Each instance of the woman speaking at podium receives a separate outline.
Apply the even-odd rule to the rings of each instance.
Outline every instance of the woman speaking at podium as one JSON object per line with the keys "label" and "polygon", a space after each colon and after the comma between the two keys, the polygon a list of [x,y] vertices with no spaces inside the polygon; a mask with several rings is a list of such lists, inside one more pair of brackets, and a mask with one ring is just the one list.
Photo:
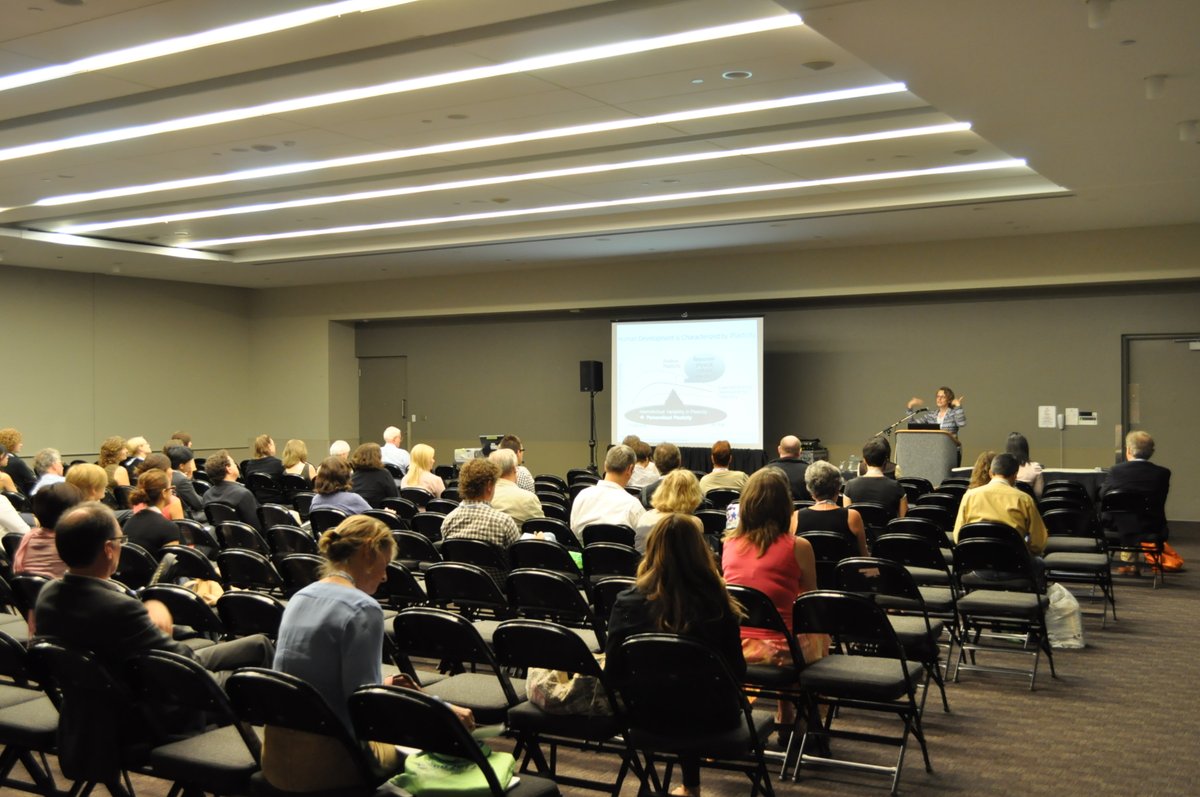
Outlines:
{"label": "woman speaking at podium", "polygon": [[[912,418],[912,422],[938,424],[942,431],[950,433],[958,448],[959,460],[961,464],[961,443],[958,438],[958,430],[966,425],[966,417],[961,405],[963,400],[962,396],[956,397],[954,391],[950,387],[943,386],[938,388],[936,395],[936,407],[919,413]],[[916,409],[925,403],[921,398],[913,397],[906,405],[909,411]]]}

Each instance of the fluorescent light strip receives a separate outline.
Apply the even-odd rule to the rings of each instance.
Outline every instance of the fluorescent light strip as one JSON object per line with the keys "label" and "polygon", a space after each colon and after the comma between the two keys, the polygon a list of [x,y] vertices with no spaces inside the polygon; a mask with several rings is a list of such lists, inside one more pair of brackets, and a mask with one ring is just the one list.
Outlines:
{"label": "fluorescent light strip", "polygon": [[1026,167],[1024,159],[1008,159],[1000,161],[878,173],[782,183],[753,185],[711,190],[547,206],[542,207],[425,218],[307,230],[191,241],[177,246],[189,249],[197,249],[302,238],[476,221],[491,220],[648,204],[656,204],[758,193],[774,192],[868,182]]}
{"label": "fluorescent light strip", "polygon": [[145,137],[372,98],[579,63],[792,27],[802,24],[798,15],[789,14],[744,22],[521,59],[501,64],[397,81],[225,110],[117,129],[0,149],[0,162],[68,150]]}
{"label": "fluorescent light strip", "polygon": [[433,155],[472,150],[688,121],[905,92],[908,88],[902,83],[886,84],[676,112],[647,117],[614,120],[499,136],[330,159],[289,164],[87,192],[47,197],[35,201],[34,206],[49,207],[243,181]]}
{"label": "fluorescent light strip", "polygon": [[0,77],[0,92],[81,74],[149,60],[290,29],[352,13],[365,12],[412,3],[419,0],[344,0],[337,2],[230,25],[196,33],[162,40],[87,57],[73,61]]}
{"label": "fluorescent light strip", "polygon": [[661,157],[630,161],[594,164],[507,175],[460,180],[434,184],[373,190],[206,210],[65,226],[58,228],[58,232],[76,234],[149,225],[242,215],[303,207],[309,207],[444,191],[609,172],[613,171],[690,163],[777,153],[970,130],[970,123],[946,124],[749,147]]}

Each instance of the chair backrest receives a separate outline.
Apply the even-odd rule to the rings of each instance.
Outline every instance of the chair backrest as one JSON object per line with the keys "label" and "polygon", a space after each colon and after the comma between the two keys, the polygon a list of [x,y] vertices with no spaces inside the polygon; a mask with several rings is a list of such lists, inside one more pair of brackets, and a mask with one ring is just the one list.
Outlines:
{"label": "chair backrest", "polygon": [[446,517],[444,514],[435,512],[419,512],[409,520],[412,530],[423,535],[434,543],[442,539],[441,529]]}
{"label": "chair backrest", "polygon": [[[1039,590],[1033,567],[1031,557],[1023,542],[1014,533],[1010,539],[984,537],[962,540],[954,547],[954,574],[963,593],[968,592],[973,588],[981,588],[1012,591],[1035,592]],[[966,577],[980,571],[998,575],[979,582]]]}
{"label": "chair backrest", "polygon": [[482,613],[500,617],[509,616],[508,601],[491,575],[482,566],[458,562],[442,562],[430,566],[425,573],[425,589],[429,600],[443,606],[453,603],[465,616],[475,619]]}
{"label": "chair backrest", "polygon": [[1086,510],[1088,504],[1084,499],[1074,494],[1063,493],[1060,493],[1048,496],[1044,496],[1041,500],[1037,502],[1039,511],[1043,516],[1048,512],[1053,510],[1068,509]]}
{"label": "chair backrest", "polygon": [[729,488],[715,488],[705,493],[705,498],[709,501],[713,508],[722,510],[728,507],[728,505],[737,501],[740,499],[740,490]]}
{"label": "chair backrest", "polygon": [[642,556],[633,547],[614,543],[600,542],[585,546],[583,553],[583,569],[586,579],[595,580],[604,576],[635,576]]}
{"label": "chair backrest", "polygon": [[0,494],[9,500],[15,510],[19,512],[24,512],[29,510],[27,497],[21,493],[7,490],[1,490]]}
{"label": "chair backrest", "polygon": [[735,730],[745,723],[755,749],[761,749],[742,688],[718,653],[696,640],[672,634],[651,633],[632,636],[622,643],[616,656],[610,657],[606,664],[609,677],[621,696],[631,734],[643,732],[676,740],[687,740]]}
{"label": "chair backrest", "polygon": [[215,525],[216,536],[223,550],[238,549],[250,550],[267,556],[271,551],[270,547],[260,533],[252,526],[246,523],[238,521],[221,521]]}
{"label": "chair backrest", "polygon": [[412,517],[416,515],[419,509],[417,505],[409,499],[401,497],[385,497],[382,501],[382,508],[394,510],[398,516],[406,520],[411,520]]}
{"label": "chair backrest", "polygon": [[290,554],[314,554],[318,553],[317,543],[312,533],[294,525],[286,524],[274,525],[268,529],[267,536],[272,553],[277,556],[282,556]]}
{"label": "chair backrest", "polygon": [[957,511],[961,496],[946,492],[931,492],[922,496],[919,502],[920,506],[934,506],[941,507],[950,511]]}
{"label": "chair backrest", "polygon": [[356,733],[359,739],[417,748],[426,752],[468,760],[481,771],[492,797],[504,797],[506,790],[483,754],[480,746],[445,702],[419,691],[387,686],[367,686],[359,689],[349,697],[349,706]]}
{"label": "chair backrest", "polygon": [[321,579],[320,572],[325,563],[325,559],[319,555],[308,553],[292,553],[276,557],[275,563],[276,569],[283,582],[284,594],[289,597],[310,584]]}
{"label": "chair backrest", "polygon": [[25,536],[25,532],[14,532],[6,532],[0,539],[0,545],[2,545],[4,552],[10,562],[14,561],[16,553]]}
{"label": "chair backrest", "polygon": [[245,483],[260,503],[266,503],[282,501],[284,496],[281,480],[270,474],[262,472],[253,472],[246,476]]}
{"label": "chair backrest", "polygon": [[316,494],[309,490],[301,490],[293,493],[291,499],[292,505],[300,515],[303,521],[307,522],[309,518],[311,506]]}
{"label": "chair backrest", "polygon": [[896,606],[924,611],[925,603],[917,584],[910,573],[902,564],[880,557],[855,557],[839,562],[836,575],[836,588],[843,591],[901,599],[905,603],[887,602],[886,606]]}
{"label": "chair backrest", "polygon": [[211,530],[199,522],[191,519],[178,519],[173,521],[179,530],[182,543],[188,546],[204,548],[215,553],[221,545]]}
{"label": "chair backrest", "polygon": [[0,630],[0,675],[10,680],[14,685],[24,688],[31,687],[31,677],[28,667],[26,646],[8,634]]}
{"label": "chair backrest", "polygon": [[217,564],[220,571],[223,585],[227,588],[232,587],[270,592],[283,589],[283,580],[269,559],[263,554],[250,550],[234,548],[221,551],[217,557]]}
{"label": "chair backrest", "polygon": [[175,545],[160,551],[160,557],[168,553],[174,554],[177,562],[168,575],[172,578],[193,578],[216,581],[220,581],[220,576],[217,572],[212,561],[200,550],[183,545]]}
{"label": "chair backrest", "polygon": [[857,556],[859,552],[857,540],[850,534],[834,531],[809,531],[798,535],[811,544],[816,562],[817,579],[819,588],[832,588],[835,582],[836,565],[843,559]]}
{"label": "chair backrest", "polygon": [[938,488],[940,492],[943,488],[951,486],[959,486],[965,489],[969,484],[971,480],[967,477],[948,477],[943,479]]}
{"label": "chair backrest", "polygon": [[548,533],[554,533],[556,541],[566,547],[578,550],[583,546],[565,520],[547,517],[545,518],[533,518],[525,521],[522,525],[521,532],[529,534],[535,534],[539,532]]}
{"label": "chair backrest", "polygon": [[543,473],[534,476],[535,485],[540,482],[553,485],[556,490],[562,493],[566,491],[568,484],[566,480],[556,475]]}
{"label": "chair backrest", "polygon": [[949,569],[938,545],[924,536],[909,534],[894,533],[889,531],[876,539],[871,549],[874,556],[906,566],[942,571],[949,574]]}
{"label": "chair backrest", "polygon": [[1014,482],[1014,487],[1025,493],[1031,497],[1036,499],[1036,493],[1032,484],[1028,482],[1018,480]]}
{"label": "chair backrest", "polygon": [[581,571],[565,546],[560,542],[541,539],[519,539],[508,548],[508,556],[513,569],[528,568],[538,568],[564,574],[576,582],[580,579]]}
{"label": "chair backrest", "polygon": [[605,576],[589,584],[595,616],[607,628],[617,596],[622,592],[635,585],[636,581],[633,576]]}
{"label": "chair backrest", "polygon": [[532,568],[511,571],[506,581],[506,589],[511,609],[520,616],[551,620],[567,625],[587,628],[596,632],[601,649],[605,642],[603,626],[598,624],[591,607],[580,594],[576,583],[561,573]]}
{"label": "chair backrest", "polygon": [[236,507],[222,502],[209,502],[204,505],[204,511],[209,523],[214,526],[224,521],[235,521],[239,520],[239,516]]}
{"label": "chair backrest", "polygon": [[793,634],[779,613],[778,609],[767,595],[754,588],[730,583],[726,585],[729,594],[739,602],[747,614],[741,621],[741,627],[766,630],[783,636],[788,645],[793,661],[799,663],[804,661],[803,655]]}
{"label": "chair backrest", "polygon": [[629,526],[623,524],[596,523],[586,526],[582,531],[582,541],[585,546],[600,542],[621,544],[626,546],[633,547],[635,539],[635,530]]}
{"label": "chair backrest", "polygon": [[1091,499],[1087,489],[1082,483],[1066,480],[1056,480],[1045,483],[1043,491],[1043,497],[1058,495],[1073,495],[1089,503]]}
{"label": "chair backrest", "polygon": [[314,688],[300,678],[263,668],[242,668],[233,673],[225,684],[225,689],[236,713],[243,721],[253,725],[269,725],[329,737],[339,743],[356,766],[364,784],[374,784],[380,779],[373,771],[373,756],[350,735],[343,723]]}
{"label": "chair backrest", "polygon": [[[896,480],[900,485],[906,488],[906,492],[909,487],[916,491],[917,496],[919,497],[927,493],[933,492],[933,485],[929,480],[918,477],[903,477]],[[910,503],[913,501],[910,494]]]}
{"label": "chair backrest", "polygon": [[509,679],[497,662],[494,655],[471,622],[461,616],[442,609],[426,607],[409,607],[399,612],[392,621],[396,647],[404,654],[457,664],[474,663],[488,666],[498,679],[508,705],[517,705],[519,699]]}
{"label": "chair backrest", "polygon": [[1043,520],[1050,536],[1093,536],[1090,520],[1090,515],[1086,510],[1078,508],[1055,508],[1043,512]]}
{"label": "chair backrest", "polygon": [[445,515],[450,513],[459,506],[459,501],[443,498],[432,498],[425,506],[426,512],[437,512]]}
{"label": "chair backrest", "polygon": [[427,595],[411,571],[405,565],[398,561],[392,561],[387,564],[387,579],[381,584],[376,596],[379,601],[393,609],[399,610],[411,605],[424,605],[428,599]]}
{"label": "chair backrest", "polygon": [[1022,536],[1017,529],[1002,523],[987,521],[980,521],[966,524],[958,530],[956,543],[960,543],[969,539],[982,538],[1008,540],[1015,537],[1021,540]]}
{"label": "chair backrest", "polygon": [[506,573],[510,568],[506,551],[481,540],[457,537],[443,540],[440,551],[442,558],[445,562],[456,562],[476,565],[483,568],[490,568]]}
{"label": "chair backrest", "polygon": [[725,510],[715,509],[701,509],[696,512],[695,516],[700,519],[705,535],[722,535],[726,529],[727,521],[727,516]]}
{"label": "chair backrest", "polygon": [[591,470],[587,468],[573,468],[568,470],[567,475],[567,479],[568,487],[577,483],[581,483],[594,484],[599,480],[599,476]]}
{"label": "chair backrest", "polygon": [[926,519],[935,522],[942,532],[949,532],[953,529],[955,520],[955,511],[943,506],[922,503],[915,506],[910,507],[905,517]]}
{"label": "chair backrest", "polygon": [[342,510],[330,507],[323,507],[310,510],[309,515],[310,526],[314,535],[318,536],[327,530],[335,527],[348,517],[349,513]]}
{"label": "chair backrest", "polygon": [[565,506],[555,503],[550,503],[544,502],[541,504],[543,514],[545,518],[565,522],[569,521],[569,509]]}
{"label": "chair backrest", "polygon": [[294,502],[295,497],[298,493],[311,491],[312,487],[312,483],[307,477],[297,474],[293,474],[285,473],[281,479],[281,486],[283,490],[285,498],[289,503]]}
{"label": "chair backrest", "polygon": [[28,616],[35,606],[41,590],[50,580],[46,577],[30,573],[14,575],[10,584],[13,603],[21,615]]}
{"label": "chair backrest", "polygon": [[[126,542],[121,549],[120,559],[116,570],[113,574],[113,578],[133,590],[138,590],[148,585],[158,565],[158,561],[145,549],[133,543]],[[167,546],[171,548],[180,546]]]}
{"label": "chair backrest", "polygon": [[960,501],[967,489],[968,480],[963,479],[961,480],[946,480],[936,489],[935,494],[940,494],[951,495]]}
{"label": "chair backrest", "polygon": [[552,503],[564,507],[568,507],[568,500],[565,494],[556,488],[552,490],[539,488],[534,491],[541,504]]}
{"label": "chair backrest", "polygon": [[392,531],[392,536],[397,548],[396,558],[410,569],[417,569],[422,562],[440,562],[443,558],[428,537],[414,531]]}
{"label": "chair backrest", "polygon": [[289,507],[276,503],[263,503],[257,510],[261,528],[268,529],[272,526],[281,524],[286,525],[294,525],[296,521]]}
{"label": "chair backrest", "polygon": [[597,482],[591,481],[575,481],[568,488],[568,492],[570,500],[573,503],[583,491],[593,486]]}
{"label": "chair backrest", "polygon": [[887,527],[888,522],[893,519],[893,514],[889,509],[880,504],[872,502],[855,502],[850,506],[859,513],[863,521],[868,540],[872,540]]}
{"label": "chair backrest", "polygon": [[493,646],[498,663],[504,667],[523,670],[532,667],[538,667],[595,677],[606,680],[603,669],[582,638],[561,625],[545,620],[521,618],[501,622],[493,634]]}
{"label": "chair backrest", "polygon": [[852,593],[833,590],[817,590],[800,595],[793,604],[793,631],[798,634],[829,634],[841,652],[890,658],[905,659],[903,650],[885,613],[872,598]]}
{"label": "chair backrest", "polygon": [[391,462],[384,462],[383,465],[384,469],[391,475],[394,480],[400,480],[404,475],[404,471],[397,465]]}
{"label": "chair backrest", "polygon": [[217,601],[218,614],[229,635],[237,638],[262,633],[273,639],[277,637],[284,610],[284,604],[274,597],[260,593],[247,591],[234,591],[224,593]]}
{"label": "chair backrest", "polygon": [[134,488],[130,485],[114,485],[112,489],[117,510],[130,508],[130,496]]}
{"label": "chair backrest", "polygon": [[224,635],[225,629],[216,613],[197,593],[178,585],[166,583],[159,583],[145,588],[139,596],[143,602],[154,600],[160,601],[168,608],[176,625],[188,626],[200,632]]}
{"label": "chair backrest", "polygon": [[406,530],[410,528],[409,522],[398,515],[385,509],[377,509],[373,508],[363,511],[361,514],[371,517],[385,524],[391,530]]}
{"label": "chair backrest", "polygon": [[885,533],[890,534],[894,533],[909,534],[922,537],[939,547],[945,547],[951,544],[938,523],[929,519],[910,515],[889,521]]}
{"label": "chair backrest", "polygon": [[415,487],[402,487],[399,492],[399,497],[406,499],[410,501],[420,508],[424,508],[433,498],[433,494],[429,491],[423,488]]}

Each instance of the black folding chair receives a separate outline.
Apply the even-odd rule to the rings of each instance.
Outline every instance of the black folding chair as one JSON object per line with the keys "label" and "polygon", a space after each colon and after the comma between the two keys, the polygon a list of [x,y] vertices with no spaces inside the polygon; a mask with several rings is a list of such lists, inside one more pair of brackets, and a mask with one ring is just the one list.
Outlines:
{"label": "black folding chair", "polygon": [[393,531],[392,536],[397,548],[396,559],[412,572],[422,572],[435,563],[443,561],[441,554],[427,536],[414,531]]}
{"label": "black folding chair", "polygon": [[714,509],[725,510],[730,504],[740,500],[740,490],[729,488],[716,488],[706,492],[705,497]]}
{"label": "black folding chair", "polygon": [[[24,643],[0,629],[0,673],[8,682],[0,685],[0,745],[4,746],[0,758],[0,787],[47,795],[61,794],[46,754],[55,752],[59,715],[57,707],[42,690],[34,687],[27,663],[27,651]],[[32,783],[14,779],[11,772],[20,763],[32,779]]]}
{"label": "black folding chair", "polygon": [[276,557],[274,561],[275,567],[283,582],[283,591],[285,596],[289,597],[310,584],[321,579],[321,571],[327,561],[319,555],[308,553],[291,553]]}
{"label": "black folding chair", "polygon": [[582,549],[582,544],[569,526],[565,519],[553,518],[549,517],[543,518],[534,518],[527,520],[522,524],[521,531],[526,534],[547,533],[555,534],[555,541],[570,549],[577,550]]}
{"label": "black folding chair", "polygon": [[317,542],[309,531],[293,525],[276,525],[269,528],[267,532],[267,537],[271,552],[276,557],[285,556],[291,554],[318,554]]}
{"label": "black folding chair", "polygon": [[836,583],[836,567],[841,560],[859,555],[858,543],[852,534],[833,531],[810,531],[798,535],[810,543],[813,549],[816,566],[818,588],[833,588]]}
{"label": "black folding chair", "polygon": [[223,521],[215,525],[215,533],[222,550],[240,549],[253,551],[268,556],[271,552],[271,548],[261,534],[252,526],[243,522],[235,521]]}
{"label": "black folding chair", "polygon": [[349,513],[342,510],[330,507],[310,509],[308,518],[313,534],[318,537],[326,531],[336,527],[344,520],[349,517]]}
{"label": "black folding chair", "polygon": [[281,601],[269,595],[248,591],[225,592],[217,601],[217,611],[228,636],[235,638],[263,634],[273,640],[277,638],[285,607]]}
{"label": "black folding chair", "polygon": [[582,540],[585,547],[595,543],[613,543],[633,547],[635,539],[635,530],[629,526],[621,524],[595,523],[584,527],[582,531]]}
{"label": "black folding chair", "polygon": [[226,590],[234,588],[269,593],[283,594],[284,586],[283,579],[266,555],[248,549],[232,548],[221,551],[218,555],[217,563],[221,576],[221,582]]}
{"label": "black folding chair", "polygon": [[432,512],[419,512],[409,520],[412,530],[423,535],[432,542],[440,542],[442,538],[441,528],[445,520],[446,516],[440,513]]}
{"label": "black folding chair", "polygon": [[580,592],[576,583],[562,573],[531,568],[513,570],[507,577],[506,586],[510,609],[518,616],[552,621],[570,629],[584,641],[593,652],[604,651],[606,643],[605,627],[599,623],[586,599]]}

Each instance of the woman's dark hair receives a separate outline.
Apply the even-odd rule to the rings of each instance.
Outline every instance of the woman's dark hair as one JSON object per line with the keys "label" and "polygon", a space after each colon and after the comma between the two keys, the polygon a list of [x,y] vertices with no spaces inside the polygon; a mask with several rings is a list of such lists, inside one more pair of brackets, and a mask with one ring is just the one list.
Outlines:
{"label": "woman's dark hair", "polygon": [[1030,460],[1029,446],[1026,438],[1021,433],[1013,432],[1008,435],[1006,446],[1006,453],[1013,455],[1017,460],[1018,464],[1023,466],[1029,464]]}
{"label": "woman's dark hair", "polygon": [[55,529],[58,520],[65,511],[75,505],[82,503],[84,498],[81,490],[73,484],[62,482],[42,487],[31,499],[31,509],[40,527],[47,529]]}
{"label": "woman's dark hair", "polygon": [[863,458],[867,465],[881,468],[885,466],[891,453],[891,448],[886,438],[877,436],[871,439],[862,448]]}
{"label": "woman's dark hair", "polygon": [[789,482],[783,470],[769,465],[752,474],[740,496],[738,525],[727,537],[727,544],[736,539],[743,539],[757,548],[761,558],[780,535],[788,532],[793,508]]}
{"label": "woman's dark hair", "polygon": [[381,448],[378,444],[372,442],[362,444],[356,448],[350,457],[349,462],[354,470],[379,469],[383,467]]}
{"label": "woman's dark hair", "polygon": [[165,471],[171,469],[171,462],[168,456],[162,453],[155,453],[148,454],[145,458],[139,465],[137,471],[139,476],[151,470],[160,470]]}
{"label": "woman's dark hair", "polygon": [[704,540],[702,527],[697,517],[677,513],[666,515],[656,524],[647,537],[645,555],[637,570],[636,588],[653,606],[658,629],[671,633],[686,633],[697,624],[718,618],[727,612],[737,617],[745,616],[742,607],[727,591],[710,548]]}
{"label": "woman's dark hair", "polygon": [[326,458],[321,464],[314,481],[314,490],[319,496],[351,491],[351,472],[349,464],[339,457],[332,456]]}

